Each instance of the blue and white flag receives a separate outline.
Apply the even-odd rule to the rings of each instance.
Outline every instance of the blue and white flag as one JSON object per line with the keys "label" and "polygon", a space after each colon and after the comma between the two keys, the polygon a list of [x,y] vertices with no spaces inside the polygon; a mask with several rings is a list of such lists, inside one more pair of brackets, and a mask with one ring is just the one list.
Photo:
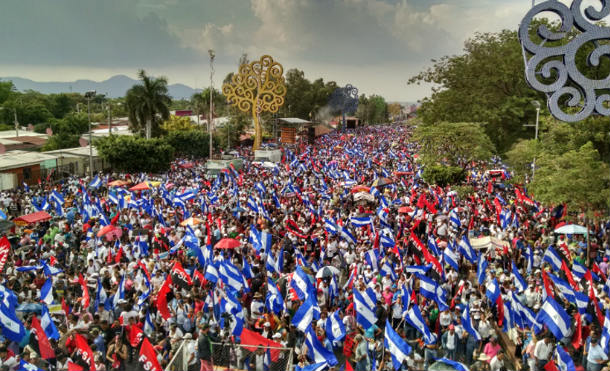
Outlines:
{"label": "blue and white flag", "polygon": [[333,220],[329,218],[324,218],[324,227],[327,232],[333,234],[331,235],[336,235],[338,232],[339,234],[339,227],[334,220]]}
{"label": "blue and white flag", "polygon": [[425,276],[417,275],[420,281],[419,293],[423,296],[430,300],[434,300],[438,304],[439,310],[443,311],[449,308],[446,302],[445,297],[445,293],[441,286],[436,284],[433,280]]}
{"label": "blue and white flag", "polygon": [[221,298],[220,303],[220,313],[228,313],[232,315],[228,318],[231,318],[230,324],[225,323],[225,317],[221,315],[220,324],[222,328],[229,328],[232,334],[239,336],[243,330],[244,320],[243,309],[238,299],[228,290],[225,296]]}
{"label": "blue and white flag", "polygon": [[554,335],[558,341],[569,335],[571,323],[570,317],[567,313],[554,299],[548,296],[537,314],[536,321],[539,325],[546,325]]}
{"label": "blue and white flag", "polygon": [[43,285],[40,290],[40,300],[50,306],[53,302],[52,278],[47,278],[47,279]]}
{"label": "blue and white flag", "polygon": [[458,257],[454,250],[448,245],[445,249],[443,254],[445,263],[450,265],[451,267],[455,269],[456,272],[459,271],[458,258]]}
{"label": "blue and white flag", "polygon": [[49,339],[60,340],[60,334],[53,321],[48,310],[47,306],[43,304],[42,306],[41,313],[40,323],[43,330]]}
{"label": "blue and white flag", "polygon": [[284,251],[283,246],[279,251],[277,259],[274,259],[272,252],[273,251],[266,251],[267,253],[266,268],[268,272],[281,274],[283,269],[284,259]]}
{"label": "blue and white flag", "polygon": [[408,273],[412,273],[420,275],[425,276],[428,271],[430,270],[431,266],[432,265],[427,265],[429,266],[405,266],[404,268],[404,272]]}
{"label": "blue and white flag", "polygon": [[525,281],[519,272],[513,260],[512,265],[512,273],[514,277],[514,284],[518,292],[522,292],[526,290],[527,286],[527,285]]}
{"label": "blue and white flag", "polygon": [[95,301],[94,306],[95,304],[95,309],[96,311],[100,304],[104,305],[105,309],[109,310],[110,306],[109,305],[106,309],[107,298],[108,300],[107,295],[103,287],[99,278],[97,280],[97,287]]}
{"label": "blue and white flag", "polygon": [[493,304],[495,305],[496,302],[498,298],[501,294],[500,287],[497,281],[498,280],[494,278],[493,280],[489,281],[486,285],[486,295]]}
{"label": "blue and white flag", "polygon": [[17,343],[20,343],[23,338],[26,334],[26,330],[23,324],[19,319],[16,314],[14,306],[7,306],[3,299],[0,303],[0,326],[2,330],[2,335],[8,339]]}
{"label": "blue and white flag", "polygon": [[250,196],[247,201],[247,202],[246,206],[252,210],[253,212],[257,213],[259,212],[258,205],[258,204],[255,199],[251,196]]}
{"label": "blue and white flag", "polygon": [[379,257],[379,251],[376,249],[370,249],[365,252],[365,259],[367,263],[372,269],[373,271],[377,271],[379,267],[378,265]]}
{"label": "blue and white flag", "polygon": [[278,288],[274,282],[268,277],[267,286],[266,302],[265,302],[267,309],[273,311],[277,316],[286,309],[284,300]]}
{"label": "blue and white flag", "polygon": [[581,264],[575,260],[573,260],[572,265],[572,274],[580,279],[582,279],[586,273],[588,269],[582,264]]}
{"label": "blue and white flag", "polygon": [[457,209],[453,208],[449,215],[449,224],[455,229],[457,229],[461,227],[461,221],[458,214],[457,213]]}
{"label": "blue and white flag", "polygon": [[363,217],[351,217],[350,219],[350,223],[355,227],[364,227],[368,225],[372,225],[373,224],[372,219],[370,216],[365,216]]}
{"label": "blue and white flag", "polygon": [[569,283],[550,273],[547,273],[548,277],[552,280],[556,288],[565,299],[570,303],[577,304],[575,292]]}
{"label": "blue and white flag", "polygon": [[485,254],[481,254],[479,257],[477,265],[477,280],[479,285],[482,285],[486,278],[486,270],[488,266],[488,264],[487,260],[484,255]]}
{"label": "blue and white flag", "polygon": [[53,201],[57,204],[62,205],[64,204],[64,196],[55,190],[53,190],[49,197]]}
{"label": "blue and white flag", "polygon": [[458,244],[458,249],[463,256],[471,263],[474,264],[477,260],[478,257],[476,252],[472,247],[466,235],[464,235]]}
{"label": "blue and white flag", "polygon": [[150,316],[150,312],[148,311],[147,311],[144,323],[143,329],[144,333],[150,336],[154,333],[155,329],[154,323],[153,322]]}
{"label": "blue and white flag", "polygon": [[561,270],[562,263],[562,259],[558,252],[551,246],[549,246],[546,251],[543,257],[543,261],[548,263],[552,266],[555,271]]}
{"label": "blue and white flag", "polygon": [[305,339],[304,341],[308,349],[308,355],[310,359],[317,363],[323,362],[327,363],[331,366],[334,366],[338,364],[338,362],[335,356],[332,352],[328,350],[322,345],[313,331],[313,330],[310,326],[305,333]]}
{"label": "blue and white flag", "polygon": [[22,359],[20,359],[19,364],[14,370],[17,371],[43,371],[43,370],[32,364],[27,362]]}
{"label": "blue and white flag", "polygon": [[341,228],[341,237],[349,243],[350,243],[354,245],[358,244],[356,239],[348,229],[344,226],[342,227]]}
{"label": "blue and white flag", "polygon": [[338,342],[342,340],[346,335],[346,330],[342,320],[339,314],[339,310],[334,311],[327,319],[325,329],[327,338],[332,342]]}
{"label": "blue and white flag", "polygon": [[305,273],[301,266],[298,266],[292,276],[292,280],[290,282],[290,287],[294,289],[296,293],[300,300],[304,300],[309,295],[315,295],[315,291],[307,273]]}
{"label": "blue and white flag", "polygon": [[244,286],[245,279],[243,277],[242,272],[229,261],[223,261],[219,262],[218,269],[218,273],[219,277],[228,287],[232,288],[235,292],[239,292]]}
{"label": "blue and white flag", "polygon": [[430,331],[424,320],[420,310],[417,304],[413,304],[406,314],[405,320],[408,323],[420,332],[423,336],[424,342],[429,345],[436,343],[436,336],[432,333]]}
{"label": "blue and white flag", "polygon": [[403,362],[407,360],[408,355],[412,350],[410,346],[396,333],[387,319],[385,328],[384,341],[385,348],[390,352],[394,369],[397,371],[401,369]]}
{"label": "blue and white flag", "polygon": [[96,175],[93,180],[89,183],[89,187],[92,188],[96,189],[100,187],[102,184],[102,182],[100,178]]}
{"label": "blue and white flag", "polygon": [[452,367],[454,370],[459,371],[469,371],[469,368],[463,364],[459,362],[455,361],[445,358],[437,358],[436,361],[444,363]]}
{"label": "blue and white flag", "polygon": [[124,274],[120,282],[116,292],[113,297],[112,304],[113,309],[114,308],[118,308],[117,307],[119,300],[124,299],[125,297],[125,279]]}
{"label": "blue and white flag", "polygon": [[376,296],[373,290],[369,287],[365,292],[361,292],[354,288],[353,293],[353,298],[354,306],[356,313],[356,319],[357,323],[361,325],[364,329],[368,329],[377,322],[377,318],[375,314],[376,302]]}
{"label": "blue and white flag", "polygon": [[295,367],[295,371],[321,371],[325,370],[329,367],[328,363],[324,362],[320,362],[301,367],[297,365]]}
{"label": "blue and white flag", "polygon": [[467,332],[472,336],[474,337],[476,341],[480,341],[481,337],[479,333],[475,328],[470,315],[469,305],[466,305],[466,307],[462,313],[461,320],[462,325]]}
{"label": "blue and white flag", "polygon": [[[558,344],[555,351],[556,357],[557,365],[560,371],[572,371],[576,369],[573,361],[569,354],[564,350],[562,344]],[[608,350],[606,348],[605,353],[608,354]]]}
{"label": "blue and white flag", "polygon": [[295,313],[292,320],[292,324],[298,329],[303,332],[306,332],[307,328],[310,328],[312,320],[314,319],[318,320],[320,317],[320,313],[319,308],[314,295],[309,295],[306,299],[299,307]]}

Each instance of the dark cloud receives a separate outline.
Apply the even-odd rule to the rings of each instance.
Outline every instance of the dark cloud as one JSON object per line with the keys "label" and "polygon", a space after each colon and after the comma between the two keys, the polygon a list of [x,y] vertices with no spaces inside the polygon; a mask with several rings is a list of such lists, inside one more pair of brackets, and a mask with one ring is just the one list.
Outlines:
{"label": "dark cloud", "polygon": [[159,66],[191,63],[199,58],[199,54],[195,50],[182,47],[178,38],[170,32],[167,23],[153,12],[138,17],[136,3],[132,0],[5,0],[0,11],[0,64],[51,65],[85,66],[92,67],[122,67]]}

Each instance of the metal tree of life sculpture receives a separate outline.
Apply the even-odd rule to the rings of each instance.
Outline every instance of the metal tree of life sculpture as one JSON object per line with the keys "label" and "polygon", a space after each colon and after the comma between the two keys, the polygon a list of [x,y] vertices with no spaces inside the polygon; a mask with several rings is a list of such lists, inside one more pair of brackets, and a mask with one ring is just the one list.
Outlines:
{"label": "metal tree of life sculpture", "polygon": [[340,111],[342,116],[342,126],[344,130],[346,127],[346,114],[350,114],[356,112],[358,105],[358,89],[350,84],[348,84],[342,88],[337,88],[331,95],[329,104],[331,108],[336,111]]}
{"label": "metal tree of life sculpture", "polygon": [[228,101],[242,111],[251,113],[255,128],[255,138],[253,149],[257,150],[260,148],[262,140],[262,129],[260,123],[260,114],[264,112],[276,113],[284,103],[286,92],[285,80],[283,76],[283,66],[275,61],[268,55],[264,55],[257,61],[241,65],[237,74],[233,75],[231,82],[224,84],[222,90]]}
{"label": "metal tree of life sculpture", "polygon": [[[585,44],[593,43],[595,47],[591,53],[587,55],[587,64],[591,67],[600,66],[600,57],[610,55],[610,45],[598,43],[601,41],[606,42],[610,40],[610,28],[594,24],[610,14],[610,4],[605,0],[599,0],[602,6],[598,12],[592,5],[581,11],[582,0],[574,0],[569,8],[556,0],[549,0],[536,5],[526,14],[519,28],[519,38],[524,51],[527,81],[532,88],[546,94],[548,107],[552,115],[557,119],[568,122],[580,121],[595,113],[605,116],[610,115],[610,109],[606,106],[610,99],[610,76],[600,79],[590,79],[579,70],[576,63],[577,54]],[[537,27],[536,32],[543,41],[539,43],[533,41],[529,32],[534,17],[543,12],[550,12],[559,16],[561,20],[559,31],[555,32],[542,24]],[[574,27],[577,32],[568,40],[568,33],[572,32]],[[551,46],[544,45],[551,41]],[[545,79],[542,82],[539,76]]]}

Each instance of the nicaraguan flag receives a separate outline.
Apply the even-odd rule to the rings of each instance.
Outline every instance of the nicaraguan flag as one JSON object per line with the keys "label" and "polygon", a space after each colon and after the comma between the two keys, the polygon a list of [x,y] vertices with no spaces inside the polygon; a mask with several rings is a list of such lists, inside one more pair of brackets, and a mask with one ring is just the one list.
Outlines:
{"label": "nicaraguan flag", "polygon": [[436,301],[441,311],[446,310],[449,308],[445,301],[445,294],[444,290],[431,279],[425,276],[418,275],[420,282],[420,294],[430,300]]}
{"label": "nicaraguan flag", "polygon": [[267,309],[273,311],[277,316],[286,309],[284,301],[280,291],[274,282],[268,277],[267,287],[266,304]]}
{"label": "nicaraguan flag", "polygon": [[117,290],[113,297],[112,304],[113,309],[114,308],[118,308],[117,307],[119,300],[124,299],[125,295],[125,282],[124,277],[123,275],[120,282]]}
{"label": "nicaraguan flag", "polygon": [[54,189],[50,196],[51,200],[58,204],[63,205],[64,203],[64,196],[55,190]]}
{"label": "nicaraguan flag", "polygon": [[407,273],[412,273],[420,275],[425,276],[428,271],[430,270],[431,266],[432,265],[427,265],[429,266],[405,266],[404,271]]}
{"label": "nicaraguan flag", "polygon": [[470,263],[474,264],[477,260],[478,257],[476,252],[472,247],[466,235],[464,235],[458,244],[458,248],[460,252]]}
{"label": "nicaraguan flag", "polygon": [[413,304],[406,314],[405,320],[412,326],[420,332],[423,336],[425,343],[429,345],[436,343],[436,336],[432,333],[431,333],[424,320],[420,310],[417,304]]}
{"label": "nicaraguan flag", "polygon": [[250,196],[247,201],[247,207],[249,208],[256,213],[259,213],[258,204],[255,199],[251,196]]}
{"label": "nicaraguan flag", "polygon": [[300,300],[304,300],[309,295],[314,293],[314,289],[309,277],[303,270],[301,266],[298,266],[292,276],[292,280],[290,282],[290,287],[295,290],[296,293]]}
{"label": "nicaraguan flag", "polygon": [[527,287],[527,285],[525,281],[519,272],[513,260],[512,265],[512,273],[514,277],[514,282],[515,286],[519,293],[520,292],[524,292]]}
{"label": "nicaraguan flag", "polygon": [[351,224],[355,227],[364,227],[368,225],[372,224],[372,220],[370,216],[366,216],[362,217],[351,217],[350,220]]}
{"label": "nicaraguan flag", "polygon": [[548,277],[552,280],[555,286],[564,298],[571,303],[577,304],[575,295],[575,291],[573,289],[569,284],[569,283],[550,273],[548,273]]}
{"label": "nicaraguan flag", "polygon": [[0,326],[2,330],[2,335],[8,339],[17,343],[20,343],[23,338],[26,334],[26,330],[23,324],[16,315],[14,306],[7,306],[3,300],[0,304]]}
{"label": "nicaraguan flag", "polygon": [[482,253],[479,257],[477,267],[477,280],[479,285],[482,285],[486,278],[486,270],[488,266],[488,262],[483,254]]}
{"label": "nicaraguan flag", "polygon": [[306,299],[300,306],[293,316],[292,323],[296,328],[305,333],[308,327],[310,329],[312,320],[314,319],[318,320],[320,317],[320,313],[319,308],[315,300],[316,300],[314,295],[308,295]]}
{"label": "nicaraguan flag", "polygon": [[235,292],[239,292],[244,286],[245,281],[240,270],[231,263],[227,261],[223,261],[219,263],[218,270],[219,277],[228,287],[232,288]]}
{"label": "nicaraguan flag", "polygon": [[558,341],[569,335],[571,320],[567,313],[554,299],[548,296],[540,309],[536,318],[536,322],[541,325],[546,325],[554,335]]}
{"label": "nicaraguan flag", "polygon": [[40,290],[40,300],[46,303],[47,305],[51,305],[53,302],[53,300],[52,279],[48,278],[43,285]]}
{"label": "nicaraguan flag", "polygon": [[365,254],[365,259],[367,263],[374,271],[378,270],[379,253],[378,250],[374,249],[369,249]]}
{"label": "nicaraguan flag", "polygon": [[549,246],[546,251],[543,257],[543,261],[549,263],[553,268],[553,270],[557,271],[561,269],[562,263],[562,259],[560,255],[554,250],[552,246]]}
{"label": "nicaraguan flag", "polygon": [[329,218],[324,218],[324,227],[327,232],[333,234],[331,235],[336,235],[338,232],[339,234],[339,227],[334,220],[333,220]]}
{"label": "nicaraguan flag", "polygon": [[324,362],[319,362],[321,363],[317,363],[308,365],[301,367],[297,365],[295,367],[295,371],[321,371],[325,370],[329,367],[328,363]]}
{"label": "nicaraguan flag", "polygon": [[217,266],[213,263],[211,263],[207,265],[205,275],[204,273],[204,278],[209,281],[210,281],[216,284],[219,279],[219,275]]}
{"label": "nicaraguan flag", "polygon": [[305,343],[308,349],[308,355],[310,359],[317,363],[325,362],[329,364],[330,366],[334,366],[338,364],[338,362],[335,356],[332,352],[328,350],[322,345],[313,331],[313,330],[310,326],[305,333]]}
{"label": "nicaraguan flag", "polygon": [[385,348],[390,352],[394,368],[397,371],[400,369],[404,361],[406,361],[408,355],[412,350],[410,346],[394,331],[390,324],[386,318],[386,324],[385,328],[384,341]]}
{"label": "nicaraguan flag", "polygon": [[[560,371],[571,371],[575,370],[575,366],[573,361],[569,354],[564,350],[562,344],[558,344],[555,351],[556,357],[557,365]],[[608,350],[606,348],[605,353],[608,354]]]}
{"label": "nicaraguan flag", "polygon": [[581,264],[575,260],[573,260],[572,265],[572,274],[580,279],[582,279],[586,273],[588,269],[582,264]]}
{"label": "nicaraguan flag", "polygon": [[43,304],[42,306],[41,313],[40,323],[43,330],[49,339],[60,340],[60,334],[55,325],[52,319],[48,310],[47,306]]}
{"label": "nicaraguan flag", "polygon": [[155,329],[155,327],[153,322],[150,316],[150,312],[148,311],[147,311],[143,328],[144,333],[150,336],[154,333]]}
{"label": "nicaraguan flag", "polygon": [[464,364],[445,358],[437,358],[436,360],[437,362],[441,362],[451,366],[454,370],[459,371],[469,371],[468,366],[467,368]]}
{"label": "nicaraguan flag", "polygon": [[445,249],[443,254],[444,258],[446,264],[448,264],[456,270],[456,272],[459,271],[458,258],[457,254],[448,245]]}
{"label": "nicaraguan flag", "polygon": [[349,243],[350,243],[354,245],[358,244],[356,239],[349,231],[344,225],[341,229],[341,237]]}
{"label": "nicaraguan flag", "polygon": [[328,339],[333,342],[338,342],[342,340],[346,335],[346,330],[342,320],[339,314],[339,309],[331,314],[328,318],[326,322],[326,334]]}
{"label": "nicaraguan flag", "polygon": [[102,182],[100,178],[96,175],[93,180],[89,183],[89,187],[92,188],[96,189],[100,187],[102,184]]}
{"label": "nicaraguan flag", "polygon": [[462,324],[464,328],[470,335],[474,337],[476,341],[480,341],[481,340],[481,336],[475,328],[470,315],[469,305],[466,305],[466,307],[462,313],[461,320],[462,320]]}
{"label": "nicaraguan flag", "polygon": [[376,300],[376,296],[373,290],[370,287],[363,293],[356,289],[353,290],[353,299],[354,305],[356,312],[356,319],[357,323],[361,325],[364,329],[368,329],[378,321],[375,314]]}

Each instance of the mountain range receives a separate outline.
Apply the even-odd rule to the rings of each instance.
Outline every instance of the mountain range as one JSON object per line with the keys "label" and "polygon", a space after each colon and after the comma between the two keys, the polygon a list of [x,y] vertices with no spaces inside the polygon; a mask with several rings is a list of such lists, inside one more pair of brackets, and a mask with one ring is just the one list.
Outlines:
{"label": "mountain range", "polygon": [[[109,97],[116,98],[125,96],[127,90],[140,82],[124,75],[116,75],[106,80],[98,82],[90,80],[79,80],[71,82],[39,82],[28,79],[17,77],[8,77],[0,78],[3,81],[12,81],[18,91],[33,90],[46,94],[59,93],[68,93],[72,92],[79,93],[84,93],[87,91],[95,90],[98,94],[104,94]],[[183,84],[172,84],[168,86],[169,95],[175,99],[189,99],[195,92],[201,92],[201,89],[195,89]]]}

